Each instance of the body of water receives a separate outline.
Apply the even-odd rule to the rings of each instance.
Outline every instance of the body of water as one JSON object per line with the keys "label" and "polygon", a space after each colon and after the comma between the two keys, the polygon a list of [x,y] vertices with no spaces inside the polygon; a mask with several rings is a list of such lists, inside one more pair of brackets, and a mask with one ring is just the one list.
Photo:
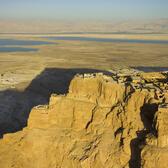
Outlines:
{"label": "body of water", "polygon": [[35,48],[30,48],[16,47],[0,47],[0,52],[35,52],[39,50]]}
{"label": "body of water", "polygon": [[[38,51],[38,49],[33,48],[29,48],[19,47],[22,46],[34,46],[43,45],[56,44],[56,43],[46,41],[30,40],[26,40],[8,39],[0,39],[0,52],[28,52],[32,51],[33,52]],[[63,36],[59,37],[44,37],[50,40],[61,40],[78,41],[84,41],[101,42],[105,42],[122,43],[136,43],[153,44],[168,44],[168,41],[162,40],[147,40],[129,39],[121,39],[105,38],[101,38],[83,37],[72,37]]]}
{"label": "body of water", "polygon": [[0,39],[0,46],[17,46],[15,45],[23,46],[34,45],[32,46],[36,45],[40,45],[55,44],[52,42],[41,41],[31,40],[23,40],[9,39]]}
{"label": "body of water", "polygon": [[148,40],[132,39],[121,39],[105,38],[100,38],[84,37],[70,37],[63,36],[59,37],[44,37],[51,40],[62,40],[77,41],[86,41],[101,42],[106,42],[121,43],[137,43],[152,44],[168,44],[168,39],[167,41],[163,40]]}
{"label": "body of water", "polygon": [[42,41],[30,40],[24,40],[8,39],[0,39],[0,52],[33,52],[38,51],[38,49],[32,48],[16,47],[19,46],[33,46],[53,44],[55,43],[51,42]]}

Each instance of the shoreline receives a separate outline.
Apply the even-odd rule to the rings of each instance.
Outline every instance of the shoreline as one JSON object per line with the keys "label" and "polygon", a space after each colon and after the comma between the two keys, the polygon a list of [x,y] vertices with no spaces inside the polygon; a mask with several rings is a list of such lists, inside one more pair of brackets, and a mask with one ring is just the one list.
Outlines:
{"label": "shoreline", "polygon": [[85,33],[81,34],[71,33],[66,34],[68,33],[51,34],[45,33],[47,34],[21,34],[23,33],[17,34],[12,34],[8,33],[2,34],[0,32],[0,38],[9,37],[42,37],[42,38],[47,36],[48,37],[83,37],[96,38],[117,39],[122,39],[139,40],[160,40],[167,41],[168,39],[168,34],[102,34],[99,33],[95,34]]}

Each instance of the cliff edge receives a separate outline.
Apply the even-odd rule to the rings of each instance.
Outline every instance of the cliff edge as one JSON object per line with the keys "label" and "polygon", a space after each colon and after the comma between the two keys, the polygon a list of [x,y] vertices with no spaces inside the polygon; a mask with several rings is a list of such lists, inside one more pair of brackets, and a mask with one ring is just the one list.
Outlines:
{"label": "cliff edge", "polygon": [[168,77],[168,73],[132,73],[132,74],[122,73],[115,73],[110,76],[104,75],[101,73],[92,74],[76,75],[70,84],[68,94],[64,95],[60,95],[52,94],[48,105],[40,105],[32,109],[28,121],[28,125],[21,131],[14,133],[5,135],[0,141],[0,167],[5,168],[113,168],[136,168],[140,167],[147,168],[168,168]]}

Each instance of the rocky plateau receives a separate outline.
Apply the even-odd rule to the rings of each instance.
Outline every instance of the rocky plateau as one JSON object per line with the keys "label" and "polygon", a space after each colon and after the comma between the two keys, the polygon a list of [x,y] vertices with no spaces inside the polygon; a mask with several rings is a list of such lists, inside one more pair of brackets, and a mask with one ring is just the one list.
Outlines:
{"label": "rocky plateau", "polygon": [[77,74],[70,83],[68,94],[51,94],[48,105],[40,105],[33,108],[30,113],[27,124],[23,129],[17,132],[4,134],[2,139],[0,139],[0,168],[130,168],[168,168],[168,76],[168,72],[152,72],[148,73],[132,71],[133,72],[113,72],[112,70],[111,75],[105,75],[102,73],[82,74]]}

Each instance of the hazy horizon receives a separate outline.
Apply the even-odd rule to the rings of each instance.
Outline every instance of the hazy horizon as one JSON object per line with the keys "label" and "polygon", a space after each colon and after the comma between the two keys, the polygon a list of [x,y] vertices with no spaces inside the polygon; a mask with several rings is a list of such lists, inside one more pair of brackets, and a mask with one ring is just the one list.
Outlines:
{"label": "hazy horizon", "polygon": [[142,1],[134,0],[110,0],[112,1],[104,0],[105,1],[99,0],[84,0],[86,1],[78,0],[39,0],[35,1],[31,0],[27,1],[28,0],[0,0],[0,19],[3,20],[57,20],[72,21],[79,20],[83,21],[90,20],[105,21],[109,20],[111,21],[134,20],[145,20],[168,19],[168,0],[140,0]]}

